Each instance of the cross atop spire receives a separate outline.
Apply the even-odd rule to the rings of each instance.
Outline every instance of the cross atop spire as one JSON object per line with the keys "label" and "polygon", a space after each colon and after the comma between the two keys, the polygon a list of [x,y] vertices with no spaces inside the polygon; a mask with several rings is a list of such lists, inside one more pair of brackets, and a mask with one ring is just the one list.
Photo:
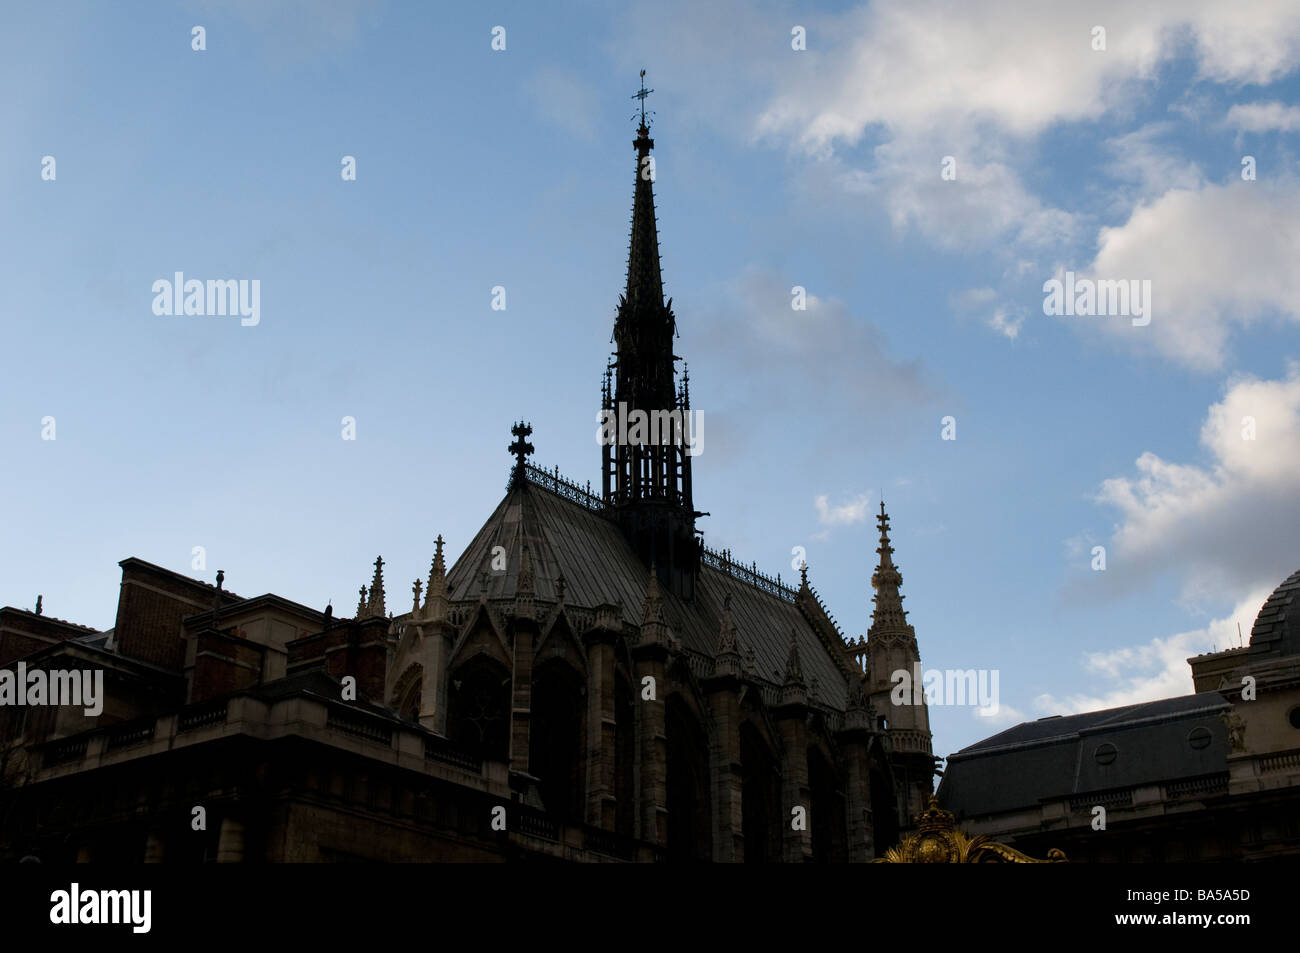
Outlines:
{"label": "cross atop spire", "polygon": [[654,90],[645,88],[645,78],[646,72],[643,68],[640,72],[641,86],[639,90],[631,98],[640,100],[640,126],[638,132],[642,134],[648,134],[647,114],[645,108],[645,100]]}

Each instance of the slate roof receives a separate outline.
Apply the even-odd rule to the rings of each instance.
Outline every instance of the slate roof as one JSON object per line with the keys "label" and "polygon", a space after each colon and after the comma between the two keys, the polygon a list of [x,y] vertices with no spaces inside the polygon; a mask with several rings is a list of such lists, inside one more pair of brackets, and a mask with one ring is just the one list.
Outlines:
{"label": "slate roof", "polygon": [[[600,512],[530,481],[520,481],[504,498],[448,573],[448,597],[453,603],[479,600],[481,574],[490,569],[493,548],[502,545],[507,553],[506,571],[487,575],[489,601],[515,597],[523,542],[527,539],[536,597],[540,603],[556,600],[556,577],[564,574],[566,605],[587,608],[622,600],[624,622],[638,626],[650,573],[614,522]],[[694,600],[688,604],[667,590],[663,592],[664,617],[687,648],[712,657],[718,640],[724,595],[732,593],[731,611],[743,655],[752,647],[759,675],[778,685],[783,683],[792,630],[796,633],[804,678],[810,685],[814,675],[818,681],[817,701],[841,712],[847,706],[846,678],[796,604],[706,564],[701,569]]]}
{"label": "slate roof", "polygon": [[1257,616],[1251,631],[1249,651],[1251,655],[1300,655],[1300,605],[1296,601],[1300,594],[1300,571],[1297,571],[1282,582],[1267,599]]}
{"label": "slate roof", "polygon": [[[1228,740],[1226,727],[1220,715],[1231,707],[1221,694],[1212,691],[1069,716],[1057,716],[1020,724],[950,755],[938,793],[941,804],[962,818],[1035,807],[1047,800],[1216,774],[1227,771]],[[1190,733],[1202,728],[1209,732],[1209,743],[1203,747],[1193,747]],[[1104,744],[1114,745],[1115,756],[1108,764],[1097,760],[1097,750]]]}

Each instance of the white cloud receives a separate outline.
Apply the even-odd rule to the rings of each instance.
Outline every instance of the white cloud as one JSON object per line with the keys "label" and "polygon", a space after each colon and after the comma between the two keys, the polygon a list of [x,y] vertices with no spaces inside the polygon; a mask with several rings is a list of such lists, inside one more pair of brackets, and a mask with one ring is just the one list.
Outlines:
{"label": "white cloud", "polygon": [[986,710],[977,706],[972,709],[972,715],[984,729],[995,729],[1015,725],[1027,720],[1026,715],[1018,709],[1006,704],[999,704],[995,710],[986,712]]}
{"label": "white cloud", "polygon": [[828,495],[820,494],[814,500],[814,506],[817,512],[819,524],[825,526],[840,526],[856,524],[864,521],[870,508],[870,494],[864,494],[843,504],[831,507]]}
{"label": "white cloud", "polygon": [[[1199,77],[1222,83],[1267,83],[1291,72],[1300,56],[1300,7],[1286,0],[1264,0],[1227,5],[1215,0],[1162,0],[1135,6],[1127,0],[1102,0],[1077,7],[1026,0],[969,0],[960,4],[906,0],[883,0],[844,14],[813,37],[814,47],[825,61],[817,70],[788,70],[789,81],[759,117],[759,132],[789,135],[811,152],[823,152],[837,143],[856,144],[870,127],[880,124],[891,132],[987,122],[1018,137],[1038,134],[1056,122],[1092,119],[1126,104],[1121,84],[1154,78],[1157,65],[1179,53],[1190,41]],[[1092,50],[1092,27],[1106,25],[1106,50]]]}
{"label": "white cloud", "polygon": [[987,323],[993,330],[1013,341],[1017,338],[1021,327],[1026,319],[1026,313],[1022,310],[1018,310],[1013,313],[1009,313],[1008,309],[999,306]]}
{"label": "white cloud", "polygon": [[1274,131],[1291,132],[1300,130],[1300,107],[1286,105],[1277,101],[1236,104],[1229,109],[1226,119],[1226,124],[1245,132],[1261,132]]}
{"label": "white cloud", "polygon": [[1187,659],[1194,655],[1237,645],[1239,623],[1244,644],[1257,613],[1274,585],[1254,590],[1241,600],[1228,616],[1211,621],[1206,628],[1183,632],[1164,638],[1156,637],[1145,643],[1086,655],[1083,664],[1087,671],[1100,679],[1101,685],[1095,693],[1082,692],[1059,697],[1046,693],[1033,700],[1035,709],[1044,714],[1072,714],[1136,704],[1193,693],[1193,684]]}
{"label": "white cloud", "polygon": [[[1110,540],[1105,582],[1122,587],[1135,586],[1155,574],[1172,572],[1182,582],[1184,599],[1193,603],[1224,604],[1223,593],[1238,593],[1276,585],[1300,564],[1300,403],[1300,364],[1292,364],[1285,379],[1268,381],[1243,376],[1232,381],[1222,400],[1209,408],[1199,439],[1209,458],[1205,464],[1170,462],[1149,451],[1136,458],[1136,474],[1104,480],[1096,500],[1119,509],[1121,519]],[[1255,439],[1243,438],[1253,420]]]}
{"label": "white cloud", "polygon": [[1125,224],[1100,230],[1098,253],[1087,271],[1101,278],[1151,280],[1151,323],[1137,328],[1123,318],[1069,318],[1083,328],[1121,336],[1131,345],[1152,350],[1192,368],[1212,370],[1222,365],[1232,331],[1268,314],[1300,321],[1300,235],[1294,223],[1300,218],[1300,186],[1239,181],[1228,185],[1208,185],[1196,190],[1174,189],[1152,202],[1139,205]]}

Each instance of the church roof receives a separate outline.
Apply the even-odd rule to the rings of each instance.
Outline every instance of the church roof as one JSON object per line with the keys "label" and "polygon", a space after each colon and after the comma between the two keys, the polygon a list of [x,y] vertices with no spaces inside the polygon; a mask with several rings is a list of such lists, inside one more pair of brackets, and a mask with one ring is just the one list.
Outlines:
{"label": "church roof", "polygon": [[1212,691],[1068,716],[1055,716],[1023,723],[950,755],[938,793],[942,806],[966,817],[1037,807],[1043,801],[1205,776],[1227,771],[1227,730],[1221,716],[1231,707],[1221,694]]}
{"label": "church roof", "polygon": [[[592,496],[580,501],[581,490],[563,496],[533,479],[516,482],[447,574],[450,602],[477,602],[485,579],[488,600],[511,599],[516,595],[523,545],[527,544],[535,598],[542,603],[557,600],[557,578],[563,574],[565,606],[588,608],[621,602],[625,624],[639,625],[650,573],[616,524],[602,513],[600,501]],[[701,566],[694,599],[687,603],[665,588],[661,593],[664,617],[686,648],[699,655],[713,657],[719,637],[725,596],[731,593],[731,613],[743,658],[752,650],[758,676],[777,687],[784,682],[793,631],[807,682],[817,679],[816,701],[840,711],[846,707],[847,691],[845,676],[787,589],[784,596],[752,584],[751,579],[707,563]],[[493,550],[503,546],[506,570],[492,572]]]}

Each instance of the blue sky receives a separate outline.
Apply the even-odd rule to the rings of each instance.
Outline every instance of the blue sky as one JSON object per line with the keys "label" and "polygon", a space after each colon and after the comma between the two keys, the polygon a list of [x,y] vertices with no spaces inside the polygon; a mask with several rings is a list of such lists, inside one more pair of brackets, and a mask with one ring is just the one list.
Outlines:
{"label": "blue sky", "polygon": [[[1267,592],[1300,563],[1300,362],[1297,254],[1300,10],[1287,3],[1104,3],[1079,14],[1037,3],[700,4],[608,5],[184,2],[128,16],[100,4],[8,5],[0,15],[0,222],[3,332],[0,601],[105,629],[114,622],[119,560],[132,555],[254,595],[269,591],[348,614],[377,554],[386,558],[389,607],[406,607],[410,581],[425,576],[438,532],[456,557],[504,492],[512,421],[530,419],[537,462],[583,482],[598,479],[597,390],[624,275],[634,167],[632,94],[645,67],[655,116],[656,188],[664,273],[706,431],[694,478],[707,543],[791,578],[791,548],[805,546],[812,580],[849,635],[867,630],[881,490],[893,519],[896,558],[926,667],[999,670],[1002,713],[982,719],[969,708],[932,708],[936,752],[946,754],[1019,720],[1191,691],[1185,658],[1246,631]],[[1153,282],[1153,321],[1043,315],[1043,282],[1062,272]],[[262,319],[154,315],[152,283],[179,270],[189,277],[259,279]],[[792,286],[807,288],[809,310],[791,310]],[[342,156],[356,156],[357,181],[341,180]],[[507,288],[507,310],[490,309],[494,285]],[[192,547],[206,547],[207,570],[191,570]],[[357,440],[341,440],[342,417],[357,419]],[[206,51],[191,49],[192,26],[206,28]],[[1090,569],[1095,545],[1107,549],[1106,571]],[[506,27],[506,50],[490,49],[495,25]],[[947,415],[956,418],[957,440],[939,438]],[[806,28],[806,50],[791,49],[793,27]]]}

